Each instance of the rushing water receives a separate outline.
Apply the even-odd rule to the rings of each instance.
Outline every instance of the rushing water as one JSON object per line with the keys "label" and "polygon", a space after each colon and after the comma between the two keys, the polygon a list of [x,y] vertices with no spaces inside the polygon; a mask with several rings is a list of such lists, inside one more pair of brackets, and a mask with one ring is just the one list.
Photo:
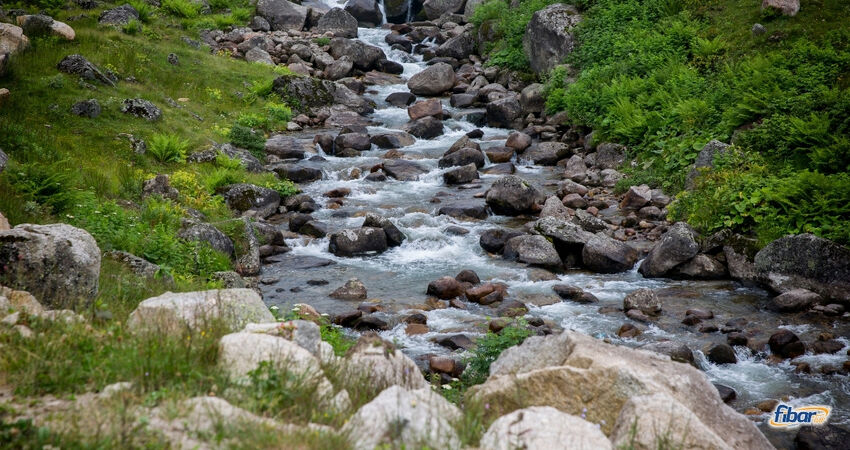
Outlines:
{"label": "rushing water", "polygon": [[[319,200],[331,188],[346,187],[352,191],[339,210],[321,209],[312,215],[329,225],[329,231],[361,226],[364,212],[376,212],[391,219],[408,237],[402,245],[375,257],[341,258],[328,253],[328,239],[290,240],[292,252],[264,267],[264,292],[267,303],[285,308],[295,303],[308,303],[329,314],[355,309],[359,303],[332,299],[327,295],[350,278],[358,278],[367,286],[370,299],[379,299],[385,310],[377,313],[393,327],[381,334],[415,358],[430,354],[447,354],[451,351],[434,343],[434,339],[461,332],[471,337],[481,334],[492,309],[471,303],[468,310],[450,308],[426,311],[430,333],[414,336],[406,335],[400,319],[426,300],[425,289],[431,280],[472,268],[482,279],[507,283],[511,296],[529,304],[530,315],[549,320],[565,329],[571,329],[624,345],[639,346],[651,341],[668,339],[687,343],[695,352],[697,362],[711,381],[733,387],[739,396],[732,406],[741,411],[764,399],[787,399],[793,404],[819,403],[833,405],[832,424],[849,424],[850,382],[845,375],[797,375],[789,362],[771,362],[767,351],[753,355],[746,349],[739,349],[738,364],[716,365],[707,361],[701,351],[709,342],[726,342],[722,333],[704,334],[680,323],[687,308],[711,309],[717,318],[709,322],[722,326],[731,318],[747,318],[746,331],[757,330],[764,341],[778,327],[789,327],[806,342],[814,341],[819,332],[829,331],[838,336],[848,336],[848,325],[837,322],[812,326],[792,323],[785,317],[764,311],[767,293],[730,282],[706,282],[645,279],[635,270],[619,274],[598,274],[573,271],[558,275],[556,280],[543,281],[539,271],[486,254],[478,244],[480,232],[497,225],[520,228],[524,223],[512,218],[493,216],[483,221],[462,221],[434,214],[441,205],[481,194],[499,176],[482,174],[478,189],[461,189],[444,185],[437,161],[454,141],[477,127],[459,117],[444,120],[445,134],[433,140],[421,140],[400,150],[430,170],[417,181],[404,182],[391,179],[378,183],[348,176],[353,167],[368,168],[380,162],[384,151],[374,148],[353,159],[324,155],[324,179],[302,186],[302,191]],[[620,339],[615,332],[627,320],[622,313],[600,314],[599,306],[622,306],[622,300],[629,292],[641,288],[657,289],[665,304],[661,317],[636,339]],[[392,92],[407,91],[406,84],[371,87],[367,94],[378,106],[371,118],[377,125],[370,127],[370,133],[400,129],[408,120],[407,110],[388,105],[383,99]],[[421,57],[390,49],[384,41],[387,29],[359,29],[360,40],[382,48],[392,60],[403,64],[405,81],[425,67]],[[517,174],[550,193],[560,176],[553,168],[517,164]],[[550,287],[558,283],[574,284],[598,296],[600,304],[586,305],[559,301]],[[800,357],[816,370],[824,365],[841,367],[850,343],[846,337],[839,339],[846,347],[836,355],[807,355]],[[484,127],[481,147],[502,144],[510,130]],[[774,432],[762,424],[762,428],[776,445],[784,445],[794,434]],[[320,267],[302,268],[302,263],[316,261],[311,256],[334,262]],[[469,231],[466,235],[447,234],[445,229],[457,225]],[[461,115],[444,100],[444,108],[452,118]],[[311,280],[329,280],[327,285],[307,284]]]}

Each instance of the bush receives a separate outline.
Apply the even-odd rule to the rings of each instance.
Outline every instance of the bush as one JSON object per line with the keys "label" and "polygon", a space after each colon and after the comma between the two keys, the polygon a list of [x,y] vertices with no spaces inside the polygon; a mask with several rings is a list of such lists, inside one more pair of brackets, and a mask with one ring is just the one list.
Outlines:
{"label": "bush", "polygon": [[490,366],[499,356],[505,349],[521,344],[531,333],[524,321],[520,319],[513,324],[506,327],[498,334],[489,332],[477,341],[475,349],[471,350],[471,355],[466,359],[467,367],[463,374],[463,382],[467,385],[473,385],[483,383],[489,375]]}
{"label": "bush", "polygon": [[122,31],[129,35],[135,35],[142,31],[143,27],[142,23],[138,20],[132,20],[122,27]]}
{"label": "bush", "polygon": [[143,0],[130,0],[128,3],[138,12],[139,16],[139,21],[146,24],[151,22],[153,18],[154,8],[147,1]]}
{"label": "bush", "polygon": [[150,140],[148,144],[148,151],[153,158],[159,162],[163,163],[182,162],[185,160],[186,154],[188,147],[188,142],[177,135],[171,134],[156,134]]}
{"label": "bush", "polygon": [[199,4],[192,3],[190,0],[161,0],[161,10],[171,15],[178,17],[191,19],[199,16],[201,8]]}
{"label": "bush", "polygon": [[266,139],[263,133],[256,131],[249,127],[241,125],[237,123],[230,129],[229,138],[231,143],[235,146],[249,150],[253,154],[262,160],[265,156],[264,152]]}

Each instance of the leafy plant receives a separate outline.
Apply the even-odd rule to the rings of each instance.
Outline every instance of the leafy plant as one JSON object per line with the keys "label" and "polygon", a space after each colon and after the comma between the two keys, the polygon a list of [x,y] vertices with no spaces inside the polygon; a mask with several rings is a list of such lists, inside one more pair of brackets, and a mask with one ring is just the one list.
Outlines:
{"label": "leafy plant", "polygon": [[189,19],[197,17],[200,13],[200,5],[192,2],[189,0],[162,0],[160,8],[165,12],[171,15]]}
{"label": "leafy plant", "polygon": [[188,141],[175,134],[155,134],[150,140],[148,147],[148,151],[153,158],[159,162],[164,163],[181,162],[185,160],[186,154],[188,147]]}
{"label": "leafy plant", "polygon": [[479,384],[484,382],[489,375],[490,366],[504,350],[513,346],[521,344],[531,333],[524,321],[520,319],[513,324],[503,328],[499,334],[489,332],[477,341],[476,346],[471,352],[470,356],[467,360],[467,367],[463,374],[464,382],[469,385]]}
{"label": "leafy plant", "polygon": [[237,124],[230,128],[229,138],[231,143],[236,146],[250,151],[259,158],[264,158],[265,141],[265,137],[262,132],[258,132],[249,127]]}

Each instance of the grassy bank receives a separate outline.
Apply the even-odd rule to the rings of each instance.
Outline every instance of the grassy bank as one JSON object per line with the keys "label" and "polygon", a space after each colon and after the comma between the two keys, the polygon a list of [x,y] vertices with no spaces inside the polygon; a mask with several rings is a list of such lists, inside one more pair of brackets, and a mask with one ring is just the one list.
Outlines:
{"label": "grassy bank", "polygon": [[[788,233],[811,232],[845,244],[850,243],[850,174],[850,30],[846,26],[850,5],[840,0],[818,0],[804,4],[797,17],[785,17],[761,11],[758,5],[746,0],[691,0],[680,3],[666,0],[585,0],[578,3],[585,18],[576,31],[580,46],[566,61],[580,71],[575,83],[565,82],[566,71],[560,68],[547,75],[547,108],[550,113],[566,110],[572,122],[595,130],[597,142],[607,140],[627,145],[638,166],[625,169],[631,177],[620,185],[647,183],[679,196],[671,208],[672,218],[687,221],[704,233],[726,228],[756,235],[763,244]],[[527,69],[527,63],[515,55],[530,14],[525,10],[542,8],[546,2],[531,0],[520,3],[517,15],[501,14],[496,25],[501,39],[494,43],[490,62],[517,69]],[[714,170],[700,179],[694,190],[684,191],[685,179],[700,150],[712,138],[735,144]],[[499,0],[487,3],[475,13],[479,23],[508,6]],[[763,34],[751,31],[756,22],[764,26]]]}

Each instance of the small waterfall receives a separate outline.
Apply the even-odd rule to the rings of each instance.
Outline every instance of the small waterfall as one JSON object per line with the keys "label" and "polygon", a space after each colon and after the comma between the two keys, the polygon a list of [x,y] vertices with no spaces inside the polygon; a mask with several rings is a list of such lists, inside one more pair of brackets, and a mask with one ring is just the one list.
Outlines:
{"label": "small waterfall", "polygon": [[380,0],[378,3],[379,8],[382,14],[382,25],[388,23],[387,16],[387,15],[384,4],[384,0]]}
{"label": "small waterfall", "polygon": [[412,22],[413,15],[412,8],[413,10],[413,5],[412,0],[405,0],[406,10],[406,18],[405,22],[408,23]]}

